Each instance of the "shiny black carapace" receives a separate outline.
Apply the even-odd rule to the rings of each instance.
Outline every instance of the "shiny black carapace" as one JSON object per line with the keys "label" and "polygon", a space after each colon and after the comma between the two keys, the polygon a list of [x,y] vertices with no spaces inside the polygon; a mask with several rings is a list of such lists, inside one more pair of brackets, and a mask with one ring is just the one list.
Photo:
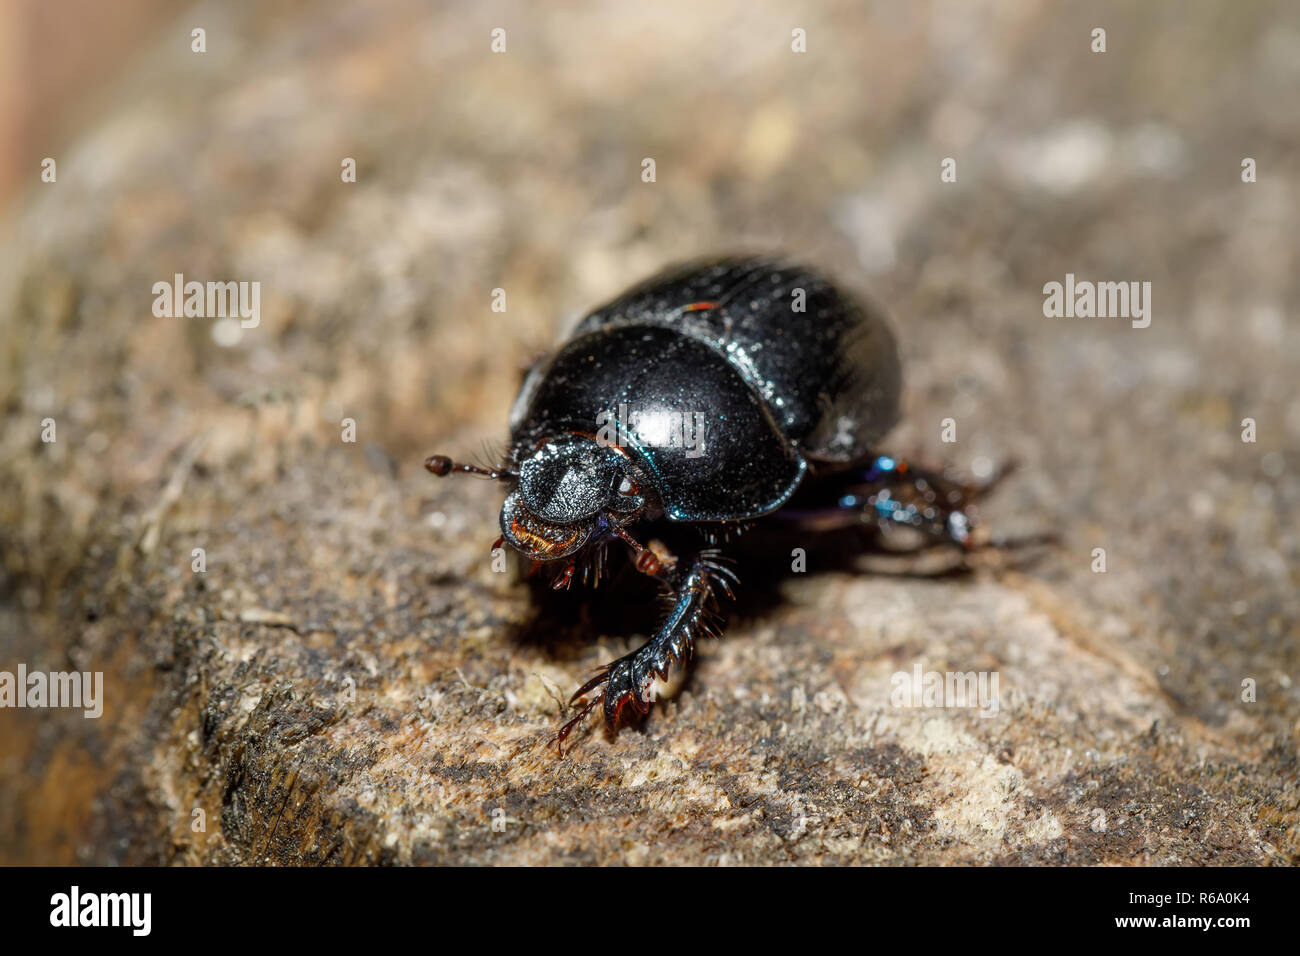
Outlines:
{"label": "shiny black carapace", "polygon": [[[971,547],[972,526],[965,506],[974,489],[876,451],[876,445],[898,418],[901,372],[896,342],[887,322],[805,267],[765,258],[732,258],[674,268],[640,285],[582,319],[565,346],[530,370],[511,413],[509,452],[497,467],[477,467],[435,455],[424,463],[437,476],[460,470],[502,480],[510,487],[499,517],[504,543],[555,575],[553,587],[568,588],[575,577],[599,580],[610,546],[627,549],[637,570],[658,580],[669,599],[669,611],[644,646],[606,666],[572,696],[571,704],[597,691],[555,737],[558,742],[599,702],[612,729],[626,704],[646,714],[654,681],[665,677],[672,663],[689,659],[697,636],[719,633],[718,591],[731,596],[737,575],[717,546],[738,532],[776,521],[809,537],[845,527],[911,528],[929,542]],[[681,541],[686,529],[689,549],[675,554],[659,538]]]}

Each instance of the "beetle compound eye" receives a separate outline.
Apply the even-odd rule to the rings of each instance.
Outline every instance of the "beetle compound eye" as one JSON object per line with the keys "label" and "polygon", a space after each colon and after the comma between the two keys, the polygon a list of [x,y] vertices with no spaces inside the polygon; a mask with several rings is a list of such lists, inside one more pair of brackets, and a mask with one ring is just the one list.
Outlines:
{"label": "beetle compound eye", "polygon": [[608,514],[622,516],[631,516],[639,512],[645,503],[641,495],[641,489],[639,484],[630,474],[623,474],[615,488],[616,493],[607,503]]}

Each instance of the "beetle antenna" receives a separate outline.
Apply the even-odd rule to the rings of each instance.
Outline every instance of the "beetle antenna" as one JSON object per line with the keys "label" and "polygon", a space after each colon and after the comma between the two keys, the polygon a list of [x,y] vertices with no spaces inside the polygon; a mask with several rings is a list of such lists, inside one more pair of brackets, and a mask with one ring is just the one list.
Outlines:
{"label": "beetle antenna", "polygon": [[482,476],[496,480],[504,477],[517,478],[519,473],[505,467],[486,468],[471,464],[456,463],[448,456],[434,455],[425,460],[424,467],[433,474],[439,476],[445,476],[454,471]]}

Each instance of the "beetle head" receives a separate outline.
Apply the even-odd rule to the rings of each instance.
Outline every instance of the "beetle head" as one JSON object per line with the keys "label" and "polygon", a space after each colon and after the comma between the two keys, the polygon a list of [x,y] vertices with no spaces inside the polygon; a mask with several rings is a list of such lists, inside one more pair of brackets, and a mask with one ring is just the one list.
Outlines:
{"label": "beetle head", "polygon": [[542,444],[531,456],[520,462],[518,488],[507,497],[501,511],[501,528],[506,540],[525,556],[538,561],[557,560],[577,552],[598,528],[622,525],[636,518],[645,507],[631,463],[620,449],[605,445],[587,435],[569,434]]}

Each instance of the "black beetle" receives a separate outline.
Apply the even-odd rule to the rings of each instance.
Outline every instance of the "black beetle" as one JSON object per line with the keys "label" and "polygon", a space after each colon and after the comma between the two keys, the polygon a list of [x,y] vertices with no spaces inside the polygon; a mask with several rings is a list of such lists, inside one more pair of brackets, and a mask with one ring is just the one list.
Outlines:
{"label": "black beetle", "polygon": [[[931,542],[974,547],[967,503],[976,490],[874,450],[898,416],[902,370],[890,325],[808,268],[768,258],[730,258],[679,266],[642,283],[580,321],[566,345],[529,371],[510,415],[510,449],[498,467],[484,468],[433,455],[424,465],[437,476],[459,471],[503,480],[511,487],[501,510],[502,541],[540,566],[555,568],[554,588],[568,588],[577,572],[600,579],[607,545],[620,540],[630,551],[637,570],[660,581],[671,608],[650,641],[608,665],[572,695],[571,703],[601,688],[555,736],[558,743],[601,700],[607,724],[615,729],[625,704],[648,713],[654,679],[664,679],[672,663],[690,658],[697,636],[719,633],[717,591],[731,596],[738,577],[716,546],[731,531],[778,519],[809,534],[847,527],[914,528]],[[677,556],[648,534],[666,536],[685,525],[696,531],[693,553]]]}

